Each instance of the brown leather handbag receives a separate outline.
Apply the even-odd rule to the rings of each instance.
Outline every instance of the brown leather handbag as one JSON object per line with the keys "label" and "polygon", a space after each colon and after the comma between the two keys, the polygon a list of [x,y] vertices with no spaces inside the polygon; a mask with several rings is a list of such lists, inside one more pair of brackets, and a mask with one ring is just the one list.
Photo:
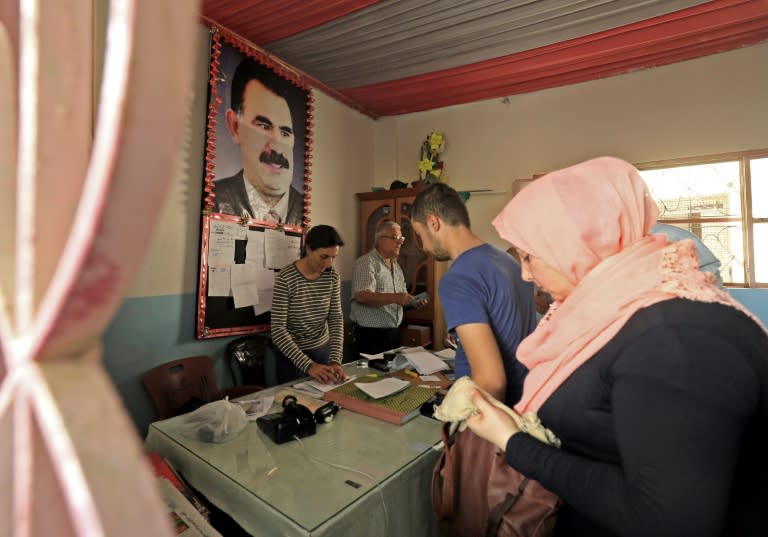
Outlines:
{"label": "brown leather handbag", "polygon": [[445,535],[455,537],[547,537],[552,535],[558,510],[561,504],[557,496],[540,485],[537,481],[528,479],[506,463],[504,453],[469,430],[449,435],[450,423],[445,423],[441,432],[445,448],[433,469],[432,486],[432,504],[441,530]]}

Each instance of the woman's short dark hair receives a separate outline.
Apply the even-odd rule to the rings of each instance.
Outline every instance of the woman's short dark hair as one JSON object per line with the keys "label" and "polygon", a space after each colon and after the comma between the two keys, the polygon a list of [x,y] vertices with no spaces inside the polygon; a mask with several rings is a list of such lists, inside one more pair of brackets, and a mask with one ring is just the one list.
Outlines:
{"label": "woman's short dark hair", "polygon": [[326,248],[338,246],[344,246],[344,242],[338,232],[332,226],[324,225],[318,225],[312,227],[306,235],[305,242],[305,247],[303,255],[306,255],[306,249],[312,250],[316,250],[320,248]]}

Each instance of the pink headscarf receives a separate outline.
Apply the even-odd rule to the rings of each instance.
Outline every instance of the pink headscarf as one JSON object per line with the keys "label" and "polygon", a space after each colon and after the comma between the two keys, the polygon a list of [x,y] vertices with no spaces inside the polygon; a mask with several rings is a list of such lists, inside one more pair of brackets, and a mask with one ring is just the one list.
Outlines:
{"label": "pink headscarf", "polygon": [[670,244],[665,235],[649,235],[648,231],[656,221],[658,210],[637,170],[631,165],[614,157],[600,157],[546,175],[536,180],[515,196],[492,222],[500,236],[520,249],[540,259],[567,278],[575,287],[563,303],[555,303],[534,332],[520,343],[516,356],[529,370],[521,400],[515,408],[520,412],[537,411],[562,382],[613,338],[634,313],[655,303],[677,297],[707,302],[719,302],[742,310],[758,323],[757,319],[715,284],[713,275],[698,270],[699,262],[693,242],[687,239]]}

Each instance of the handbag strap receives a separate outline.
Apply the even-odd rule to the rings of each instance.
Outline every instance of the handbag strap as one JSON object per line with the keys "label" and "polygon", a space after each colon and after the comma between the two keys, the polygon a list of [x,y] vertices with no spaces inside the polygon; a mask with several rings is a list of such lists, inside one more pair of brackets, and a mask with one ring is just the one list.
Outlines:
{"label": "handbag strap", "polygon": [[439,497],[440,498],[439,505],[433,505],[439,518],[450,518],[454,516],[456,512],[456,475],[455,454],[453,449],[457,434],[449,435],[450,423],[444,423],[441,429],[441,435],[444,446],[443,452],[439,462],[440,468],[437,476],[440,481],[439,488],[442,493]]}
{"label": "handbag strap", "polygon": [[488,519],[486,524],[485,537],[496,537],[502,520],[504,516],[517,502],[521,497],[529,481],[527,477],[521,481],[516,493],[508,492],[504,500],[500,502],[489,512]]}

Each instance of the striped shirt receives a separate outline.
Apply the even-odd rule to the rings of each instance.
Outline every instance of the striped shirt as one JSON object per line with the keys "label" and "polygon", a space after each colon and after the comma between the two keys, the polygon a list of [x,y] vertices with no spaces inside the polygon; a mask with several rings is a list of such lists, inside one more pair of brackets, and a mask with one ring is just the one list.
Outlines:
{"label": "striped shirt", "polygon": [[[392,262],[392,270],[388,266],[378,250],[374,249],[355,260],[353,267],[352,295],[366,290],[378,293],[402,293],[407,292],[406,284],[402,270],[394,258]],[[397,328],[401,324],[403,316],[403,308],[398,304],[388,304],[376,307],[360,304],[353,300],[351,304],[350,318],[360,326],[372,328]]]}
{"label": "striped shirt", "polygon": [[302,351],[317,349],[330,342],[330,363],[342,363],[343,331],[343,315],[341,306],[339,273],[332,267],[322,273],[319,279],[312,281],[305,279],[294,263],[283,268],[278,274],[275,280],[271,317],[271,331],[272,339],[278,350],[292,361],[294,365],[305,373],[314,362]]}

